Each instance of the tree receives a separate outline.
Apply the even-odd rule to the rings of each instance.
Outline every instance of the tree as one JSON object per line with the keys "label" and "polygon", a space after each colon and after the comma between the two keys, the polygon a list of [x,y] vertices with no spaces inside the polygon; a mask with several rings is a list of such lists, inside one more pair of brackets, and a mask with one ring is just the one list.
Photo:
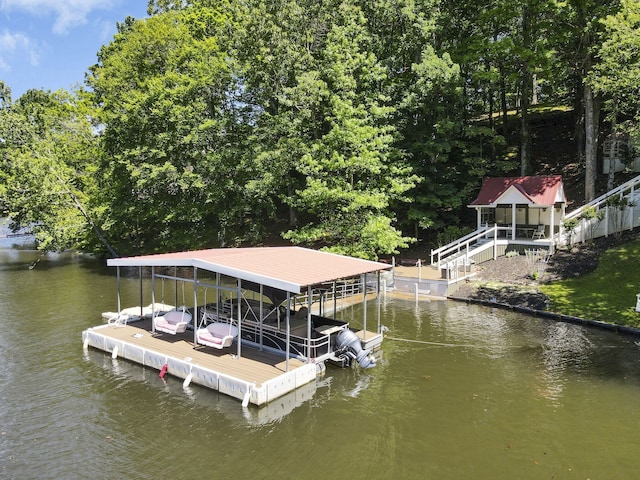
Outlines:
{"label": "tree", "polygon": [[72,92],[58,91],[53,93],[30,89],[14,104],[6,103],[0,111],[0,131],[3,171],[0,192],[5,212],[11,219],[13,228],[30,227],[41,249],[48,250],[62,250],[70,248],[87,249],[96,244],[95,237],[113,256],[117,254],[105,237],[95,220],[98,214],[92,200],[96,194],[95,167],[98,151],[98,142],[91,119],[92,113],[84,91]]}
{"label": "tree", "polygon": [[371,36],[361,8],[355,1],[320,2],[284,0],[276,2],[257,2],[252,6],[241,48],[244,102],[251,107],[255,124],[251,138],[254,172],[247,189],[281,212],[279,205],[288,207],[289,229],[284,236],[292,242],[329,248],[333,251],[370,258],[382,253],[392,253],[407,241],[395,227],[392,203],[401,199],[414,180],[394,145],[395,139],[389,99],[385,94],[387,80],[385,70],[371,50]]}
{"label": "tree", "polygon": [[[637,88],[640,83],[640,4],[634,0],[623,0],[620,11],[603,19],[604,30],[601,34],[601,43],[598,53],[598,61],[590,73],[587,82],[590,88],[604,99],[604,108],[611,126],[610,158],[614,158],[618,137],[629,136],[633,139],[640,138],[640,93]],[[608,187],[613,188],[614,168],[610,168]]]}
{"label": "tree", "polygon": [[379,255],[397,252],[398,247],[406,246],[408,241],[393,225],[392,202],[401,199],[415,180],[406,164],[393,148],[394,130],[390,122],[393,111],[379,86],[384,84],[385,70],[368,49],[370,40],[361,8],[348,2],[338,2],[333,10],[331,26],[327,26],[326,42],[316,56],[315,69],[299,76],[295,98],[302,98],[301,92],[307,92],[316,101],[310,106],[315,120],[308,150],[299,160],[297,167],[305,182],[290,201],[309,215],[309,222],[297,229],[289,231],[285,237],[297,243],[320,244],[332,251],[367,258],[375,258]]}
{"label": "tree", "polygon": [[594,198],[597,173],[598,132],[600,112],[600,101],[587,79],[597,60],[597,52],[601,38],[599,32],[602,27],[600,20],[618,7],[618,0],[572,0],[560,4],[556,16],[556,34],[554,38],[557,45],[556,49],[566,70],[567,81],[573,83],[572,90],[576,115],[576,136],[579,147],[578,156],[585,161],[585,201],[588,202]]}
{"label": "tree", "polygon": [[232,27],[227,11],[210,7],[187,7],[162,13],[145,20],[129,20],[120,26],[114,41],[100,50],[99,64],[92,67],[89,82],[102,109],[104,155],[100,168],[105,214],[110,235],[118,239],[122,249],[152,251],[216,244],[223,245],[235,242],[244,224],[243,213],[250,209],[250,204],[243,194],[245,172],[243,164],[237,161],[244,136],[235,96],[237,89],[227,33]]}

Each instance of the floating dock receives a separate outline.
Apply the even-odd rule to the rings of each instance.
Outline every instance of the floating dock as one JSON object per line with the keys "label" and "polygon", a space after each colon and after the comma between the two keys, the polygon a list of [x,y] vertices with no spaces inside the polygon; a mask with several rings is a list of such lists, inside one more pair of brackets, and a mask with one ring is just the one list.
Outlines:
{"label": "floating dock", "polygon": [[249,403],[260,406],[282,396],[315,380],[319,373],[320,365],[300,361],[292,358],[287,361],[283,356],[247,347],[242,349],[242,357],[238,357],[229,349],[221,350],[200,346],[195,347],[190,340],[192,332],[173,336],[165,334],[152,334],[150,320],[143,320],[132,324],[122,325],[101,325],[83,331],[83,346],[95,348],[111,354],[115,358],[122,358],[161,371],[166,364],[166,374],[186,380],[189,376],[190,382],[209,388],[243,401],[245,405]]}
{"label": "floating dock", "polygon": [[[313,382],[325,369],[326,361],[348,368],[354,361],[364,368],[376,366],[372,350],[379,348],[383,339],[380,318],[380,273],[390,265],[297,247],[266,247],[262,248],[216,249],[113,259],[108,260],[107,265],[117,267],[117,311],[107,314],[107,323],[85,330],[82,335],[84,349],[91,347],[159,371],[161,376],[168,375],[184,379],[184,385],[198,384],[242,401],[242,405],[265,405]],[[151,275],[151,304],[145,308],[120,309],[121,268],[137,267],[140,279],[140,305],[144,305],[142,277]],[[362,329],[352,329],[347,322],[335,318],[335,313],[347,303],[364,302]],[[182,286],[182,306],[167,312],[164,303],[164,285],[165,279],[176,285],[174,299],[178,299],[178,285]],[[217,344],[217,338],[205,340],[212,322],[230,326],[225,342]],[[367,297],[378,301],[376,328],[367,328]],[[156,303],[155,290],[158,279],[162,284],[163,301]],[[161,327],[162,322],[174,321],[173,330]],[[191,307],[187,307],[187,290],[193,294]],[[207,302],[207,291],[211,291],[213,301]]]}

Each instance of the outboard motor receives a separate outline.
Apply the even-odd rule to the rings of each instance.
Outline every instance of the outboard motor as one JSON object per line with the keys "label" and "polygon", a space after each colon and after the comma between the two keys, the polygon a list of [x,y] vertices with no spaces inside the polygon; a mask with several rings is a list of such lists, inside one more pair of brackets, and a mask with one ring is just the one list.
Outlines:
{"label": "outboard motor", "polygon": [[370,351],[362,349],[360,340],[354,332],[348,329],[344,329],[337,335],[335,344],[336,346],[337,354],[341,356],[346,355],[352,359],[356,359],[363,368],[370,368],[375,366],[375,360],[370,355]]}

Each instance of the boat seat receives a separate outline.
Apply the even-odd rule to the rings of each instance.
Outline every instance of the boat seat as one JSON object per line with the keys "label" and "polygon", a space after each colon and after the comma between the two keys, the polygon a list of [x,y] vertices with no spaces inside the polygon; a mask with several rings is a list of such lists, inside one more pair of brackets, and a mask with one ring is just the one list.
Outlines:
{"label": "boat seat", "polygon": [[181,311],[173,310],[161,316],[155,317],[154,322],[154,326],[155,330],[165,333],[172,334],[182,333],[186,331],[187,326],[191,320],[191,314],[185,311]]}
{"label": "boat seat", "polygon": [[207,346],[219,349],[222,349],[231,346],[238,333],[237,327],[229,323],[218,322],[214,322],[203,328],[198,329],[196,335],[198,343]]}

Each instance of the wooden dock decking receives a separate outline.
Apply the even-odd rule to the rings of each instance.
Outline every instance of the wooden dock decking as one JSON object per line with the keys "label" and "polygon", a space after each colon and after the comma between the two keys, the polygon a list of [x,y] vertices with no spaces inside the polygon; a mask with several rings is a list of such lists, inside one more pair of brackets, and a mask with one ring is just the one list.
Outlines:
{"label": "wooden dock decking", "polygon": [[261,405],[315,379],[317,374],[316,365],[306,363],[291,357],[288,362],[281,356],[244,345],[241,346],[241,356],[237,357],[237,344],[222,350],[193,344],[193,331],[175,335],[152,333],[150,320],[142,320],[125,326],[102,325],[86,331],[85,344],[109,353],[116,351],[116,355],[158,370],[168,361],[168,374],[184,379],[195,370],[192,381],[241,399],[250,391],[251,395],[249,401],[257,405]]}

